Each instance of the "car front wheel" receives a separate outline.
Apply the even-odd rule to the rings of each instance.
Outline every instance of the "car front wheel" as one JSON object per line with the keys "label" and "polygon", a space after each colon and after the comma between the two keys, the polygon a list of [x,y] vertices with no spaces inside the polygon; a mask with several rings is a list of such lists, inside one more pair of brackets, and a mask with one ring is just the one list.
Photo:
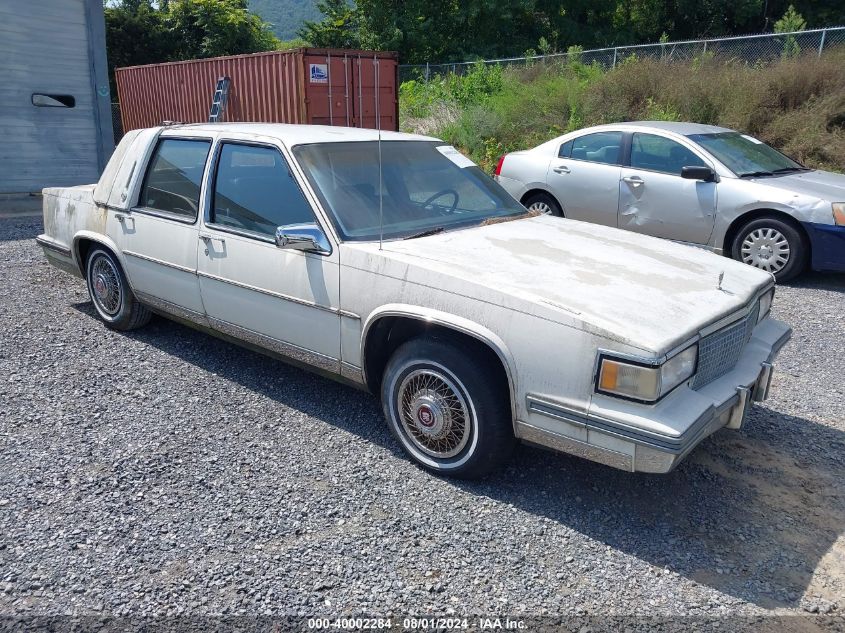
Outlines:
{"label": "car front wheel", "polygon": [[433,472],[463,478],[477,478],[486,475],[506,462],[515,444],[512,428],[510,403],[507,383],[485,355],[459,342],[430,338],[416,338],[401,345],[390,358],[382,382],[381,393],[384,412],[392,432],[408,455],[417,463]]}
{"label": "car front wheel", "polygon": [[94,248],[88,256],[86,266],[86,278],[89,294],[98,316],[110,328],[124,331],[133,330],[147,324],[151,317],[151,311],[137,300],[131,290],[121,267],[112,253],[102,248]]}
{"label": "car front wheel", "polygon": [[778,282],[785,282],[799,275],[805,269],[807,253],[803,237],[795,227],[788,223],[773,217],[763,217],[750,221],[739,230],[734,240],[731,253],[733,258],[773,274]]}

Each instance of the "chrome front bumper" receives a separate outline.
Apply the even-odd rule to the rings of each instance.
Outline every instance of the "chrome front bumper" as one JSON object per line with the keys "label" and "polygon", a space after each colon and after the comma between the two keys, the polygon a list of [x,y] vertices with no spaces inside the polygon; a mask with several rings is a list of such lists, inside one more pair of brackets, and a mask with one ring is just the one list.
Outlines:
{"label": "chrome front bumper", "polygon": [[516,426],[518,437],[524,441],[579,456],[631,472],[666,473],[675,468],[702,440],[723,427],[740,429],[754,401],[762,401],[768,397],[773,373],[773,360],[791,336],[791,328],[783,322],[767,318],[756,327],[738,362],[730,372],[697,390],[683,385],[655,405],[644,405],[597,394],[593,398],[587,412],[578,412],[552,398],[529,394],[527,400],[530,421],[519,421]]}

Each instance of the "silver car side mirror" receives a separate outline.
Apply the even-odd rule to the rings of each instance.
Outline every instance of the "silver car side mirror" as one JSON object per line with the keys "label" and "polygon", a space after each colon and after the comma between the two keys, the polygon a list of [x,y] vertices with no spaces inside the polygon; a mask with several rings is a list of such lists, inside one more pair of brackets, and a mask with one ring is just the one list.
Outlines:
{"label": "silver car side mirror", "polygon": [[321,254],[331,254],[331,246],[326,236],[320,227],[315,223],[285,225],[278,227],[275,234],[275,243],[279,248],[297,250]]}

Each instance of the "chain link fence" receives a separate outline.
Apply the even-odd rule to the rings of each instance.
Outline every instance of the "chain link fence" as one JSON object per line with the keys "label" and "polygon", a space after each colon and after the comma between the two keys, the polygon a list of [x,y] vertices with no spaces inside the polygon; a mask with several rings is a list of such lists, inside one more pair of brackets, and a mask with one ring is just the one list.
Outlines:
{"label": "chain link fence", "polygon": [[463,75],[478,64],[509,66],[527,65],[560,61],[565,62],[574,57],[586,64],[597,64],[607,68],[614,68],[628,58],[652,58],[683,62],[711,56],[720,58],[740,60],[750,64],[765,64],[782,58],[811,53],[821,56],[829,48],[845,44],[845,26],[785,33],[778,33],[613,47],[544,55],[441,64],[400,65],[400,82],[412,79],[428,79],[449,74]]}

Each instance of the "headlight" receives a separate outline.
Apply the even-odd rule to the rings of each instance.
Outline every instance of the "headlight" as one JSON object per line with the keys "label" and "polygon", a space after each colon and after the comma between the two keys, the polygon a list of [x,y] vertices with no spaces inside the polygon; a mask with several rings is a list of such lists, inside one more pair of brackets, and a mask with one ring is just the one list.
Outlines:
{"label": "headlight", "polygon": [[769,314],[773,301],[775,291],[773,287],[772,289],[763,295],[760,299],[758,319],[757,320],[758,323],[764,319]]}
{"label": "headlight", "polygon": [[845,202],[835,202],[837,203],[832,203],[832,207],[834,222],[836,225],[845,226]]}
{"label": "headlight", "polygon": [[601,359],[598,378],[597,391],[647,402],[654,402],[691,377],[695,371],[698,348],[696,343],[660,365],[647,365],[605,356]]}

